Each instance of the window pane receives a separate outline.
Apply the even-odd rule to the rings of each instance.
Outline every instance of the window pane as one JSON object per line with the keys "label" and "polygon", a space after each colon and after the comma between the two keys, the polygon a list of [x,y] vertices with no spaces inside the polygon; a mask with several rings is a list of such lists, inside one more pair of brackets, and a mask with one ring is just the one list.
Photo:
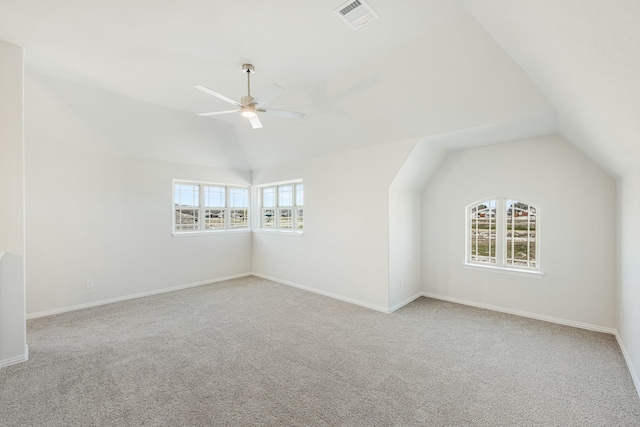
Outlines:
{"label": "window pane", "polygon": [[296,206],[304,206],[304,185],[302,184],[297,184],[295,185],[296,197]]}
{"label": "window pane", "polygon": [[496,200],[491,200],[482,203],[472,208],[469,216],[470,244],[470,261],[474,262],[496,264],[496,253]]}
{"label": "window pane", "polygon": [[263,188],[262,193],[262,203],[263,207],[267,208],[268,207],[276,207],[276,188],[274,187],[270,187],[266,188]]}
{"label": "window pane", "polygon": [[279,223],[281,229],[292,229],[293,227],[292,209],[290,208],[280,208],[278,209],[279,213]]}
{"label": "window pane", "polygon": [[267,208],[268,209],[262,209],[262,216],[261,220],[263,229],[264,228],[275,228],[275,209],[271,209]]}
{"label": "window pane", "polygon": [[506,222],[506,264],[510,266],[527,267],[536,267],[536,210],[527,204],[519,201],[511,200],[506,200],[507,215]]}
{"label": "window pane", "polygon": [[199,185],[183,184],[176,184],[174,193],[175,203],[176,206],[184,206],[199,207]]}
{"label": "window pane", "polygon": [[296,223],[296,229],[301,230],[304,228],[304,209],[302,208],[296,208],[296,219],[295,217]]}
{"label": "window pane", "polygon": [[225,193],[226,191],[225,187],[220,187],[204,186],[204,201],[205,207],[217,207],[221,208],[226,207],[225,199],[226,199]]}
{"label": "window pane", "polygon": [[530,219],[529,228],[529,267],[535,268],[536,266],[537,255],[536,230],[536,222],[535,208],[530,208],[529,221]]}
{"label": "window pane", "polygon": [[199,209],[193,209],[175,208],[175,231],[191,231],[198,230],[198,221]]}
{"label": "window pane", "polygon": [[225,215],[226,209],[205,209],[204,213],[205,215],[205,229],[209,230],[214,229],[225,229]]}
{"label": "window pane", "polygon": [[248,223],[248,209],[232,209],[231,211],[230,224],[230,228],[234,229],[243,228],[248,228],[249,224]]}
{"label": "window pane", "polygon": [[293,185],[278,186],[278,206],[285,207],[293,206]]}
{"label": "window pane", "polygon": [[248,189],[230,188],[229,193],[229,207],[238,207],[249,208],[249,193]]}

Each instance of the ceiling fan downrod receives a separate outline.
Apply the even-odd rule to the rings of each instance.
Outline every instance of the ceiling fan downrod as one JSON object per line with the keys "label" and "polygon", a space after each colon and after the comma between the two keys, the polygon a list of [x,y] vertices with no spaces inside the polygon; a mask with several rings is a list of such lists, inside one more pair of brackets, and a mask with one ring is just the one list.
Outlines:
{"label": "ceiling fan downrod", "polygon": [[[248,95],[247,96],[253,100],[250,93],[250,75],[254,73],[255,71],[255,67],[251,64],[243,64],[242,67],[242,71],[246,73],[247,75],[247,80],[248,92],[247,90]],[[243,101],[243,104],[247,105],[249,104],[245,104]]]}

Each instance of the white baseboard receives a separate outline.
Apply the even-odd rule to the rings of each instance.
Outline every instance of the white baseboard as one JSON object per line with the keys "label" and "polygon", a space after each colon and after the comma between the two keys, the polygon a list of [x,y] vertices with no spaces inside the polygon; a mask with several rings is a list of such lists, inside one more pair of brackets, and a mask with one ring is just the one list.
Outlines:
{"label": "white baseboard", "polygon": [[632,364],[631,359],[621,338],[616,330],[615,336],[619,346],[622,352],[633,381],[637,392],[640,398],[640,379]]}
{"label": "white baseboard", "polygon": [[390,306],[389,312],[394,312],[399,309],[410,303],[418,298],[422,297],[424,293],[420,292],[416,294],[391,307]]}
{"label": "white baseboard", "polygon": [[490,310],[525,317],[578,328],[615,335],[616,331],[615,329],[564,319],[523,311],[510,309],[498,306],[491,305],[463,299],[425,292],[421,294],[426,297],[427,297],[451,302]]}
{"label": "white baseboard", "polygon": [[27,314],[27,320],[42,317],[94,307],[134,299],[190,288],[224,281],[249,276],[253,273],[243,273],[240,274],[213,279],[195,282],[151,291],[134,294],[103,300],[70,306],[49,310]]}
{"label": "white baseboard", "polygon": [[328,292],[296,283],[269,276],[259,273],[253,272],[251,275],[282,284],[328,297],[357,305],[378,311],[389,314],[390,310],[384,307],[351,298]]}
{"label": "white baseboard", "polygon": [[8,359],[2,360],[0,360],[0,369],[16,364],[21,363],[27,361],[29,357],[28,347],[29,346],[25,345],[24,353],[21,355],[13,357]]}

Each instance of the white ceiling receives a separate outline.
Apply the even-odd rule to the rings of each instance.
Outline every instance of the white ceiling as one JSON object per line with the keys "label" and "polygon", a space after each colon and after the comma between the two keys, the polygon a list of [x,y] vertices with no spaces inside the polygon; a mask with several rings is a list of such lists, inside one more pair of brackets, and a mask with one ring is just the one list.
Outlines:
{"label": "white ceiling", "polygon": [[[573,23],[571,14],[581,8],[578,1],[546,2],[475,0],[465,3],[461,0],[367,0],[380,17],[357,32],[349,29],[332,11],[344,2],[332,0],[304,1],[287,0],[197,1],[0,0],[0,39],[27,48],[27,70],[40,78],[41,85],[53,84],[61,78],[74,83],[57,85],[58,92],[80,91],[93,95],[81,97],[67,93],[68,99],[84,99],[85,109],[99,114],[110,100],[123,95],[136,102],[158,104],[149,108],[159,115],[157,108],[170,109],[190,123],[199,123],[190,141],[180,141],[191,157],[180,161],[221,166],[213,160],[211,147],[205,149],[208,131],[217,144],[231,144],[228,167],[258,169],[290,161],[392,141],[440,135],[440,144],[447,145],[447,136],[473,133],[475,129],[505,129],[521,138],[554,132],[556,107],[563,118],[567,136],[579,131],[569,129],[569,121],[593,122],[592,112],[584,112],[579,91],[594,78],[582,65],[581,84],[572,85],[572,68],[562,70],[564,49],[579,49],[583,34],[599,9],[593,5]],[[260,94],[275,82],[287,91],[269,106],[273,108],[307,112],[304,121],[262,115],[265,128],[254,131],[244,119],[235,115],[213,118],[196,117],[193,113],[229,109],[229,104],[190,88],[200,83],[237,100],[246,93],[246,80],[240,69],[243,62],[253,62],[252,95]],[[597,71],[611,76],[611,68],[636,60],[628,70],[635,71],[639,55],[633,58],[615,57],[618,61]],[[148,137],[127,141],[133,153],[148,153]],[[583,46],[568,65],[594,60],[589,46]],[[596,35],[587,37],[599,53],[611,48]],[[625,46],[637,48],[637,33],[617,32],[611,38],[632,36]],[[615,22],[606,21],[598,33],[610,30]],[[608,57],[622,54],[620,45]],[[628,105],[639,102],[637,97],[625,100]],[[630,26],[632,18],[626,17],[623,24]],[[594,128],[595,140],[603,133]],[[139,120],[149,127],[153,120]],[[139,114],[145,108],[130,107]]]}
{"label": "white ceiling", "polygon": [[615,176],[621,176],[629,171],[640,169],[640,1],[618,0],[583,1],[579,0],[547,0],[525,1],[499,0],[472,0],[467,2],[470,11],[487,30],[543,91],[557,109],[559,133]]}

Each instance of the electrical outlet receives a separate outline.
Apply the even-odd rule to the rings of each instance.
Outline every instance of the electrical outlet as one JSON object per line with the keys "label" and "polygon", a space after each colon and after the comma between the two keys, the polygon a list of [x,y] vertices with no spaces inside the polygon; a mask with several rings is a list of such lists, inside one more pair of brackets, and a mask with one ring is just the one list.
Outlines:
{"label": "electrical outlet", "polygon": [[89,289],[94,288],[94,279],[90,279],[86,280],[86,288]]}

